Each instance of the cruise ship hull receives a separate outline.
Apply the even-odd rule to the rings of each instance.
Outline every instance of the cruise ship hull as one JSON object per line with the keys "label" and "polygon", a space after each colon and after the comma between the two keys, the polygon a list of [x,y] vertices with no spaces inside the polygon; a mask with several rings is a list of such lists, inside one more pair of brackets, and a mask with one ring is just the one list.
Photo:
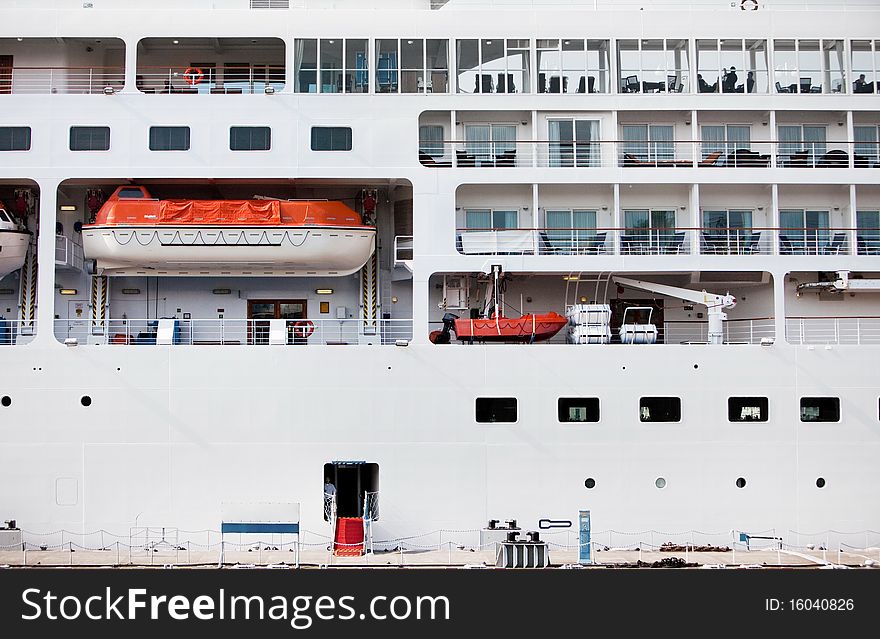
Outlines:
{"label": "cruise ship hull", "polygon": [[[542,518],[576,522],[578,509],[591,509],[594,530],[723,533],[732,530],[774,530],[789,541],[798,533],[876,531],[875,487],[880,481],[875,417],[856,408],[869,400],[876,407],[876,391],[864,384],[875,376],[875,356],[857,346],[810,350],[786,346],[696,347],[683,345],[578,347],[554,345],[512,347],[411,345],[405,348],[303,348],[153,347],[122,358],[118,348],[58,345],[5,351],[0,386],[11,398],[0,433],[0,484],[4,485],[3,516],[16,518],[28,532],[103,530],[124,536],[135,524],[194,531],[219,529],[223,501],[300,501],[303,528],[319,534],[329,534],[322,516],[323,465],[340,459],[377,463],[381,511],[375,539],[389,539],[441,529],[477,530],[490,519],[516,518],[524,529],[537,528]],[[795,409],[800,395],[841,394],[841,423],[800,423]],[[558,396],[601,396],[603,410],[599,423],[563,424],[555,421]],[[637,398],[644,395],[684,395],[680,423],[640,423]],[[768,395],[772,423],[729,423],[725,415],[730,395]],[[476,396],[520,397],[517,423],[477,424],[473,415]]]}
{"label": "cruise ship hull", "polygon": [[224,228],[188,225],[153,227],[87,227],[82,230],[85,258],[95,260],[98,273],[106,275],[213,275],[228,274],[306,276],[350,275],[361,268],[375,249],[375,228],[292,228],[238,227]]}

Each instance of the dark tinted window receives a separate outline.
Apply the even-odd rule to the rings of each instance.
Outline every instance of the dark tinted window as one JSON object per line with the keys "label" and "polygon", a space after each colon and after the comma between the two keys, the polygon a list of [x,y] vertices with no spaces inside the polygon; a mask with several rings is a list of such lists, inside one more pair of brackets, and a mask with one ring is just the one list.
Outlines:
{"label": "dark tinted window", "polygon": [[312,127],[311,132],[311,149],[314,151],[351,151],[352,147],[352,129],[348,127]]}
{"label": "dark tinted window", "polygon": [[598,422],[600,417],[599,398],[559,398],[558,403],[558,422]]}
{"label": "dark tinted window", "polygon": [[802,422],[838,422],[840,419],[840,402],[839,398],[833,397],[805,397],[800,399],[800,418]]}
{"label": "dark tinted window", "polygon": [[268,127],[230,127],[230,149],[234,151],[266,151],[271,149],[271,129]]}
{"label": "dark tinted window", "polygon": [[117,196],[121,199],[143,199],[145,196],[140,188],[123,188],[119,190]]}
{"label": "dark tinted window", "polygon": [[150,150],[155,151],[185,151],[190,149],[190,128],[185,126],[177,127],[167,127],[155,126],[150,128],[149,145]]}
{"label": "dark tinted window", "polygon": [[764,397],[732,397],[728,399],[728,420],[732,422],[744,422],[751,421],[764,422],[768,421],[768,398]]}
{"label": "dark tinted window", "polygon": [[517,418],[517,398],[477,398],[476,403],[476,421],[480,423],[516,422]]}
{"label": "dark tinted window", "polygon": [[26,151],[30,150],[31,144],[31,131],[30,127],[0,127],[0,151]]}
{"label": "dark tinted window", "polygon": [[681,400],[677,397],[642,397],[640,400],[640,420],[643,422],[678,422],[681,418]]}
{"label": "dark tinted window", "polygon": [[110,127],[91,127],[75,126],[70,128],[70,150],[75,151],[107,151],[110,147]]}

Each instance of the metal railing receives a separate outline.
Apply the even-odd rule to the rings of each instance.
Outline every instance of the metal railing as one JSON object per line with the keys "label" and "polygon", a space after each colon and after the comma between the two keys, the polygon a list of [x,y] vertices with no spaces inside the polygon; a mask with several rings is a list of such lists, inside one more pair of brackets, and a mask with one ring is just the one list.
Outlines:
{"label": "metal railing", "polygon": [[[775,339],[775,323],[773,317],[749,319],[728,319],[723,324],[723,342],[727,344],[761,344],[762,340]],[[696,321],[665,321],[663,326],[662,337],[665,344],[708,344],[708,323]]]}
{"label": "metal railing", "polygon": [[228,68],[206,67],[184,67],[138,67],[136,83],[137,89],[143,93],[221,94],[264,94],[269,86],[274,93],[283,90],[285,85],[285,68],[281,66]]}
{"label": "metal railing", "polygon": [[16,319],[5,319],[0,316],[0,346],[12,346],[30,343],[35,337],[37,324],[35,320],[27,321]]}
{"label": "metal railing", "polygon": [[588,141],[556,141],[540,140],[492,141],[445,140],[441,141],[420,141],[419,146],[419,161],[425,167],[488,168],[532,167],[537,168],[774,168],[880,168],[880,143],[872,142],[829,141],[825,142],[757,141],[742,143],[716,141],[638,141],[616,140]]}
{"label": "metal railing", "polygon": [[786,338],[789,343],[805,345],[813,344],[818,345],[830,344],[841,345],[873,345],[880,344],[880,316],[861,316],[859,317],[792,317],[786,318]]}
{"label": "metal railing", "polygon": [[120,66],[108,66],[104,67],[14,67],[3,73],[3,83],[9,86],[9,93],[18,94],[101,94],[108,86],[114,91],[120,91],[124,85],[124,68]]}
{"label": "metal railing", "polygon": [[880,230],[862,228],[834,227],[819,229],[764,227],[736,228],[707,227],[633,228],[596,227],[563,229],[557,228],[456,228],[456,249],[459,254],[470,255],[725,255],[736,256],[759,255],[880,255]]}
{"label": "metal railing", "polygon": [[56,266],[64,267],[79,270],[83,270],[84,266],[84,260],[83,249],[80,244],[65,236],[61,235],[56,235],[55,244],[55,262]]}
{"label": "metal railing", "polygon": [[55,336],[59,341],[74,337],[81,344],[144,345],[170,344],[175,345],[249,345],[253,346],[272,345],[393,345],[399,340],[410,340],[412,336],[412,319],[384,319],[369,321],[358,319],[329,319],[287,320],[280,337],[273,333],[274,327],[269,320],[241,319],[168,319],[174,322],[167,337],[160,334],[160,321],[156,319],[113,319],[101,321],[86,319],[60,319],[55,321]]}
{"label": "metal railing", "polygon": [[394,241],[394,259],[395,265],[402,264],[413,260],[413,236],[409,235],[405,236],[395,236]]}

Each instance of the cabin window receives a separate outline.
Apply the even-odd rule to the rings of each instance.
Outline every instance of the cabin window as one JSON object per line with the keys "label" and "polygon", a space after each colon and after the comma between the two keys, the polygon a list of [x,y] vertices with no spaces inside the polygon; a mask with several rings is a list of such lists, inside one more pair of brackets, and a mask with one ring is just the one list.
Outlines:
{"label": "cabin window", "polygon": [[677,422],[681,421],[681,400],[677,397],[642,397],[640,400],[640,421],[645,422]]}
{"label": "cabin window", "polygon": [[190,127],[184,126],[154,126],[150,128],[149,141],[149,147],[151,151],[186,151],[190,149]]}
{"label": "cabin window", "polygon": [[419,153],[434,158],[438,158],[444,156],[444,130],[442,125],[423,125],[419,127]]}
{"label": "cabin window", "polygon": [[110,127],[105,127],[74,126],[70,128],[70,134],[69,147],[71,151],[108,151],[110,147]]}
{"label": "cabin window", "polygon": [[570,39],[537,39],[538,93],[607,93],[609,84],[609,42],[605,40]]}
{"label": "cabin window", "polygon": [[271,129],[268,127],[252,127],[234,126],[230,128],[230,150],[237,151],[268,151],[271,147]]}
{"label": "cabin window", "polygon": [[117,196],[120,199],[145,199],[145,196],[143,192],[140,188],[133,187],[131,188],[122,188],[118,191]]}
{"label": "cabin window", "polygon": [[312,127],[311,132],[311,151],[352,151],[352,129],[349,127]]}
{"label": "cabin window", "polygon": [[459,93],[528,93],[530,81],[529,67],[530,53],[530,41],[526,39],[514,39],[495,38],[491,39],[460,39],[456,41],[457,89]]}
{"label": "cabin window", "polygon": [[558,398],[558,421],[562,423],[593,422],[598,422],[600,419],[600,398],[591,397],[587,398]]}
{"label": "cabin window", "polygon": [[517,421],[517,399],[510,397],[488,397],[488,398],[476,398],[476,421],[479,423],[512,423]]}
{"label": "cabin window", "polygon": [[764,397],[730,397],[728,400],[728,420],[731,422],[749,422],[751,421],[764,422],[768,421],[768,398]]}
{"label": "cabin window", "polygon": [[31,147],[31,127],[0,127],[0,151],[28,151]]}
{"label": "cabin window", "polygon": [[800,401],[800,418],[802,422],[840,422],[840,400],[836,397],[803,397]]}

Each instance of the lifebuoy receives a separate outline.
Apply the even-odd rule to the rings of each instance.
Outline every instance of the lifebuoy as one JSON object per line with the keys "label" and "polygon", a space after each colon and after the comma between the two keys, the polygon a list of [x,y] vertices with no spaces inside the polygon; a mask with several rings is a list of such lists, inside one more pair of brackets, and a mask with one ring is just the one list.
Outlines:
{"label": "lifebuoy", "polygon": [[300,320],[293,323],[293,330],[294,336],[298,338],[307,338],[312,335],[315,329],[314,323],[310,320]]}
{"label": "lifebuoy", "polygon": [[183,76],[185,81],[190,85],[196,85],[200,83],[204,76],[204,75],[200,67],[188,67],[184,72]]}

